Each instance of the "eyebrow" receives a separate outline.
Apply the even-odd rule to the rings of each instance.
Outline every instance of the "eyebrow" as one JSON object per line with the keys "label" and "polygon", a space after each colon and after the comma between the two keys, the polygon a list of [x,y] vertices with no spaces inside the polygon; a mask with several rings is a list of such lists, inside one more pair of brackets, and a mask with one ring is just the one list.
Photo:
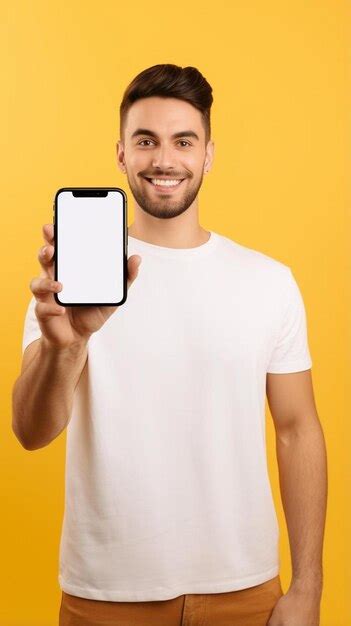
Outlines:
{"label": "eyebrow", "polygon": [[[156,138],[158,138],[158,137],[157,133],[153,132],[154,131],[147,129],[139,128],[135,130],[131,136],[131,138],[133,138],[140,135],[145,135],[152,136]],[[194,131],[190,130],[186,130],[186,131],[177,132],[172,135],[172,138],[189,137],[191,137],[197,140],[199,140],[198,136]]]}

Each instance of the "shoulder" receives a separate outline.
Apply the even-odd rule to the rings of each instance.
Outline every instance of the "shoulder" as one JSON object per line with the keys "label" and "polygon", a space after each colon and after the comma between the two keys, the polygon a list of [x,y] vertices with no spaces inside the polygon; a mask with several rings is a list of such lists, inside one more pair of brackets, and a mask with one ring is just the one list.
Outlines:
{"label": "shoulder", "polygon": [[291,279],[291,268],[282,261],[267,254],[262,251],[246,246],[228,237],[221,234],[217,234],[222,252],[229,263],[231,267],[236,267],[244,276],[259,279],[277,284],[281,286],[286,285]]}

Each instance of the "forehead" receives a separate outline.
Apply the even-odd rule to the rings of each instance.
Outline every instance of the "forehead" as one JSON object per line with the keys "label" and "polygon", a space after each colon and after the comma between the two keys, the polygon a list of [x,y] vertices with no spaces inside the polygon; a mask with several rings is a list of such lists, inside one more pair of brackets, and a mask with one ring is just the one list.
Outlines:
{"label": "forehead", "polygon": [[149,97],[138,100],[132,104],[127,114],[125,129],[126,136],[130,136],[136,128],[140,127],[149,129],[160,135],[170,135],[178,131],[189,129],[196,131],[199,136],[204,135],[204,130],[200,111],[198,110],[189,103],[176,98]]}

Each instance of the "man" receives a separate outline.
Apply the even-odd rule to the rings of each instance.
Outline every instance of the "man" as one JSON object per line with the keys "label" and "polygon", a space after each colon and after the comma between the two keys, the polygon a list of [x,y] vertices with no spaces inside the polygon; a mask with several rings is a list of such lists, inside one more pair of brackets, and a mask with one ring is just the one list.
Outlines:
{"label": "man", "polygon": [[[153,66],[140,73],[127,88],[120,108],[121,137],[117,145],[118,166],[126,174],[135,202],[135,220],[128,230],[128,286],[135,282],[122,307],[85,307],[75,311],[58,306],[48,288],[53,276],[53,225],[45,225],[46,257],[39,256],[43,275],[30,281],[33,294],[26,316],[23,341],[24,363],[14,391],[14,432],[28,451],[48,445],[67,425],[66,503],[60,550],[61,626],[95,626],[99,624],[178,626],[182,624],[216,626],[318,626],[322,581],[322,548],[326,503],[326,459],[324,439],[314,401],[304,302],[290,266],[199,225],[198,192],[214,158],[214,144],[210,137],[211,87],[197,69],[166,64]],[[287,594],[282,592],[279,575],[278,526],[267,471],[264,428],[266,392],[275,425],[281,492],[289,532],[293,575]]]}

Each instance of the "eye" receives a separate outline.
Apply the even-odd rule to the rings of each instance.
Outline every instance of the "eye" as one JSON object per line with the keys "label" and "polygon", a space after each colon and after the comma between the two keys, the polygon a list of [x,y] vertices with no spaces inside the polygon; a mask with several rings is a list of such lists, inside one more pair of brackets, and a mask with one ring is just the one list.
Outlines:
{"label": "eye", "polygon": [[[179,143],[186,144],[189,146],[191,145],[190,142],[189,142],[185,140],[180,140]],[[151,140],[145,139],[143,140],[141,140],[138,145],[141,145],[145,143],[143,142],[151,142]],[[184,147],[183,145],[182,147]]]}

